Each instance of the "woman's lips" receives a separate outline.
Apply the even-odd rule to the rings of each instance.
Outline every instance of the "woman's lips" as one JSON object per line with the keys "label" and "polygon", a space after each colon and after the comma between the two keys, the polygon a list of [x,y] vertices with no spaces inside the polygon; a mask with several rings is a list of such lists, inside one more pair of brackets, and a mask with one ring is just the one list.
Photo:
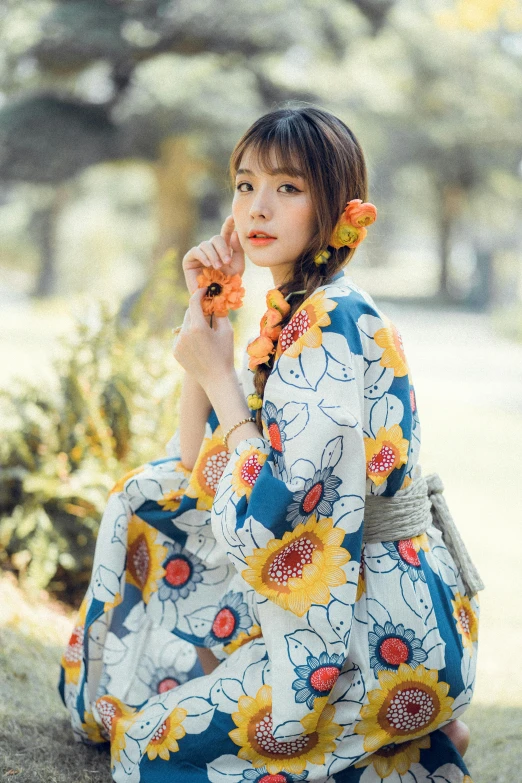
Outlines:
{"label": "woman's lips", "polygon": [[276,240],[276,237],[257,237],[251,236],[253,237],[247,237],[249,242],[256,246],[262,246],[267,245]]}

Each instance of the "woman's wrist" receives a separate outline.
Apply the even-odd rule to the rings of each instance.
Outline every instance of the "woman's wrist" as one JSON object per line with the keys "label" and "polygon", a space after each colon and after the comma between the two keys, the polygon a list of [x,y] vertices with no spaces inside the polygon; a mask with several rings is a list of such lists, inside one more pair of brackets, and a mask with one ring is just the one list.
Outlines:
{"label": "woman's wrist", "polygon": [[252,438],[262,438],[256,424],[252,422],[247,422],[238,427],[229,435],[227,443],[227,449],[230,454],[234,451],[241,441]]}
{"label": "woman's wrist", "polygon": [[249,410],[240,384],[235,370],[233,368],[227,372],[226,370],[215,371],[210,375],[201,380],[201,384],[222,426],[225,427],[225,422],[230,422],[229,427],[235,422],[237,417],[230,421],[230,410],[238,410],[243,414],[239,418],[249,415]]}
{"label": "woman's wrist", "polygon": [[185,372],[182,383],[179,407],[179,423],[178,427],[181,461],[186,469],[192,470],[198,456],[205,434],[206,423],[211,409],[211,404],[205,392],[197,380],[189,373]]}
{"label": "woman's wrist", "polygon": [[[249,409],[235,370],[231,372],[213,376],[206,380],[204,388],[221,426],[223,434],[227,433],[237,422],[251,417],[252,413]],[[241,440],[251,437],[261,437],[255,422],[245,422],[231,432],[227,443],[228,451],[232,452]]]}

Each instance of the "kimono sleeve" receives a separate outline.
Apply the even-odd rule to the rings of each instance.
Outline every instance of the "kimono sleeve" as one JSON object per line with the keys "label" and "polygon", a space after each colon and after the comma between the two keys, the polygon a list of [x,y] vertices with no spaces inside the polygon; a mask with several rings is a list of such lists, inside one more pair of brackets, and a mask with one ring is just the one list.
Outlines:
{"label": "kimono sleeve", "polygon": [[[353,611],[357,589],[362,539],[366,470],[362,418],[364,364],[362,357],[353,355],[343,334],[333,331],[316,347],[305,347],[295,357],[282,353],[265,387],[263,410],[263,437],[243,439],[234,450],[218,487],[212,510],[212,528],[244,580],[255,590],[260,622],[271,665],[273,736],[280,740],[294,738],[312,731],[347,658]],[[292,385],[291,380],[304,371],[311,380],[309,384]]]}

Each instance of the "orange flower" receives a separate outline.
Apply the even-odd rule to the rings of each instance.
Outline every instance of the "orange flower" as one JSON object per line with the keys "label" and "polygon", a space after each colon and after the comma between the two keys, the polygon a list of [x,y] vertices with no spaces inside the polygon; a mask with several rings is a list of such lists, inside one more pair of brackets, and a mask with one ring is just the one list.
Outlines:
{"label": "orange flower", "polygon": [[367,234],[365,226],[369,225],[375,221],[377,216],[377,211],[375,206],[367,201],[363,203],[361,199],[353,199],[348,202],[344,211],[336,225],[332,233],[329,244],[337,249],[344,246],[355,248],[363,241]]}
{"label": "orange flower", "polygon": [[365,228],[357,228],[350,223],[346,217],[345,213],[343,213],[332,234],[329,244],[337,249],[344,246],[355,248],[361,243],[366,236],[367,232]]}
{"label": "orange flower", "polygon": [[247,353],[252,357],[249,362],[249,369],[253,370],[260,364],[268,362],[270,355],[274,353],[275,349],[275,343],[278,339],[282,328],[280,324],[285,315],[290,311],[290,305],[285,299],[279,289],[275,288],[268,291],[266,297],[268,308],[262,317],[260,323],[260,336],[247,346]]}
{"label": "orange flower", "polygon": [[279,289],[275,288],[268,291],[266,297],[267,306],[278,311],[283,318],[290,310],[290,305],[285,299],[283,295]]}
{"label": "orange flower", "polygon": [[268,337],[264,336],[260,336],[250,343],[247,347],[247,352],[251,358],[248,365],[250,370],[254,370],[257,365],[268,362],[269,357],[274,351],[275,349],[273,341]]}
{"label": "orange flower", "polygon": [[260,332],[261,336],[267,337],[274,342],[278,339],[281,329],[280,323],[282,318],[281,314],[277,309],[269,308],[262,317],[260,323]]}
{"label": "orange flower", "polygon": [[352,199],[347,205],[344,213],[349,222],[354,226],[360,228],[371,224],[377,219],[377,211],[375,206],[368,202],[363,203],[361,199]]}
{"label": "orange flower", "polygon": [[205,315],[227,316],[229,311],[237,309],[242,306],[242,298],[246,290],[241,285],[242,280],[239,274],[231,276],[225,274],[220,270],[212,268],[204,268],[201,274],[197,276],[198,287],[202,288],[207,286],[207,292],[202,301],[202,308]]}

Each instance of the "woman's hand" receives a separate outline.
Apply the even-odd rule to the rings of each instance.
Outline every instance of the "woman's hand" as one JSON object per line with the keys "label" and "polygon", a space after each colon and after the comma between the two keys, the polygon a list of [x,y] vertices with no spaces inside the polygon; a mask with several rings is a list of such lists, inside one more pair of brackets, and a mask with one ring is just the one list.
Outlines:
{"label": "woman's hand", "polygon": [[[238,422],[251,416],[242,388],[234,368],[233,343],[233,328],[228,316],[215,316],[213,328],[208,323],[202,309],[202,300],[208,288],[204,287],[197,289],[191,296],[183,323],[176,335],[173,347],[173,355],[186,371],[193,375],[204,391],[225,433]],[[242,438],[259,437],[259,430],[255,424],[249,421],[232,430],[228,442],[229,451],[234,449]]]}
{"label": "woman's hand", "polygon": [[174,340],[173,351],[174,357],[187,372],[191,373],[204,389],[211,388],[215,382],[235,375],[234,364],[234,334],[232,325],[228,317],[214,317],[213,327],[210,326],[202,309],[202,300],[208,288],[204,287],[195,290],[190,299],[183,323]]}
{"label": "woman's hand", "polygon": [[231,215],[226,218],[221,228],[220,235],[213,236],[210,240],[202,242],[188,251],[183,258],[182,266],[188,290],[191,296],[198,287],[197,278],[204,267],[211,267],[222,270],[225,274],[230,275],[238,274],[242,276],[245,268],[244,252],[239,242],[238,234],[235,229],[233,216]]}

